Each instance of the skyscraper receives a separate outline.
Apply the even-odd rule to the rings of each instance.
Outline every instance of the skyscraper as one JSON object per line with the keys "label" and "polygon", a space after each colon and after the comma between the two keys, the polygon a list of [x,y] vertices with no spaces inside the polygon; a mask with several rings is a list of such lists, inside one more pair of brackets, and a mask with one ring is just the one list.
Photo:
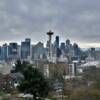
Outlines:
{"label": "skyscraper", "polygon": [[56,36],[54,44],[54,48],[53,49],[55,50],[53,50],[56,55],[56,57],[59,57],[61,53],[60,54],[59,43],[59,36]]}
{"label": "skyscraper", "polygon": [[67,39],[66,42],[66,53],[68,54],[72,48],[72,46],[69,39]]}
{"label": "skyscraper", "polygon": [[30,51],[31,47],[31,39],[27,38],[26,38],[24,42],[21,42],[21,59],[27,59],[30,55],[30,53],[31,49]]}
{"label": "skyscraper", "polygon": [[17,59],[18,57],[18,44],[16,43],[9,43],[8,50],[8,58],[12,60],[13,59]]}
{"label": "skyscraper", "polygon": [[66,43],[62,42],[60,47],[62,55],[65,55],[66,47],[65,48],[65,44]]}
{"label": "skyscraper", "polygon": [[39,42],[34,46],[33,45],[32,54],[32,59],[35,60],[45,59],[46,57],[46,50],[43,45],[43,43]]}
{"label": "skyscraper", "polygon": [[66,41],[66,45],[70,45],[70,40],[68,38]]}
{"label": "skyscraper", "polygon": [[73,46],[74,51],[74,55],[75,59],[78,59],[79,60],[81,56],[81,51],[78,45],[79,44],[74,43]]}
{"label": "skyscraper", "polygon": [[59,36],[56,36],[56,38],[55,42],[56,48],[59,48]]}
{"label": "skyscraper", "polygon": [[8,54],[8,45],[7,44],[3,44],[2,49],[2,56],[3,60],[7,60]]}

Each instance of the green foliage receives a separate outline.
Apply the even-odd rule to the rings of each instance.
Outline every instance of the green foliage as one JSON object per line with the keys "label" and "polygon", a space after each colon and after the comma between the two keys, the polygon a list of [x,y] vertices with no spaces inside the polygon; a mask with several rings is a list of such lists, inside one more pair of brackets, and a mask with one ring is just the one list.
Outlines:
{"label": "green foliage", "polygon": [[19,72],[22,71],[23,67],[22,64],[20,60],[17,60],[16,64],[15,65],[15,72]]}
{"label": "green foliage", "polygon": [[15,72],[19,72],[23,73],[23,70],[29,66],[31,66],[29,63],[24,61],[22,62],[19,60],[17,60],[15,66]]}
{"label": "green foliage", "polygon": [[45,79],[41,72],[37,71],[39,70],[35,68],[32,68],[32,66],[28,66],[26,67],[25,67],[23,71],[24,79],[21,81],[19,86],[18,87],[19,90],[26,93],[30,93],[34,96],[35,100],[37,96],[39,97],[43,97],[47,96],[49,89],[48,81]]}

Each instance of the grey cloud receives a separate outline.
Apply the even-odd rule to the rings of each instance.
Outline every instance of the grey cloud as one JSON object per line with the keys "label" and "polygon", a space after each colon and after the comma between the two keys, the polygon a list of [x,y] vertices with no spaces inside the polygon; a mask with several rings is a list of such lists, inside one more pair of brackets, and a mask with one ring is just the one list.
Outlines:
{"label": "grey cloud", "polygon": [[91,43],[96,42],[100,42],[100,27],[99,29],[100,23],[100,0],[0,0],[0,39],[1,41],[10,40],[13,38],[13,40],[18,41],[26,37],[31,37],[33,41],[41,41],[46,42],[44,41],[48,39],[43,39],[46,38],[46,32],[50,29],[54,31],[56,35],[57,34],[59,35],[64,39],[70,38],[73,40],[83,42],[89,42]]}

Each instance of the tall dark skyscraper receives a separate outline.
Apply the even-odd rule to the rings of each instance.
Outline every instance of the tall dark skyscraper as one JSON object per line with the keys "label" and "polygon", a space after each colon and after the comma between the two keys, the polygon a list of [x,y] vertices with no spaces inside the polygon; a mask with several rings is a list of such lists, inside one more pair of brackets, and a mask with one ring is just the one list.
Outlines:
{"label": "tall dark skyscraper", "polygon": [[72,46],[69,39],[67,39],[66,42],[66,53],[70,53],[69,52]]}
{"label": "tall dark skyscraper", "polygon": [[26,38],[24,42],[21,42],[21,58],[23,59],[27,59],[30,55],[30,53],[31,49],[30,51],[31,47],[31,39],[27,38],[27,40]]}
{"label": "tall dark skyscraper", "polygon": [[16,43],[9,43],[8,50],[8,58],[11,59],[17,59],[18,57],[18,44]]}
{"label": "tall dark skyscraper", "polygon": [[61,53],[59,47],[59,36],[56,36],[54,46],[55,51],[56,55],[56,57],[59,57]]}
{"label": "tall dark skyscraper", "polygon": [[59,36],[56,36],[56,38],[55,42],[56,48],[59,48]]}
{"label": "tall dark skyscraper", "polygon": [[74,52],[74,56],[76,59],[80,59],[81,53],[81,51],[78,45],[79,44],[74,43],[73,46]]}

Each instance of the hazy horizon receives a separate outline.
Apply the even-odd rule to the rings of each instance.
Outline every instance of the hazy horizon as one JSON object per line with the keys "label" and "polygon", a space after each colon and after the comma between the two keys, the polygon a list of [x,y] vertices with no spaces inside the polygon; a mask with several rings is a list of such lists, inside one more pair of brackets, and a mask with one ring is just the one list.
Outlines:
{"label": "hazy horizon", "polygon": [[[95,47],[96,48],[100,48],[99,43],[98,44],[96,43],[91,44],[93,43],[79,43],[75,41],[71,41],[70,39],[71,43],[72,44],[77,43],[78,44],[80,48],[90,48]],[[0,46],[1,46],[6,43],[7,44],[12,43],[10,42],[15,42],[19,44],[17,45],[21,45],[21,42],[25,41],[25,38],[21,39],[23,40],[17,41],[6,41],[0,42]],[[46,42],[48,41],[42,42],[44,41],[38,41],[38,40],[34,42],[34,41],[31,40],[31,44],[34,45],[35,45],[39,42],[41,42],[45,45],[43,46],[46,46]],[[60,44],[62,42],[66,42],[66,40],[60,40]],[[52,40],[52,43],[54,43],[54,37]],[[48,38],[47,38],[44,40],[48,40]],[[28,38],[27,36],[26,38]],[[31,38],[30,37],[30,39],[31,39]],[[69,38],[68,37],[68,39],[69,39]]]}

